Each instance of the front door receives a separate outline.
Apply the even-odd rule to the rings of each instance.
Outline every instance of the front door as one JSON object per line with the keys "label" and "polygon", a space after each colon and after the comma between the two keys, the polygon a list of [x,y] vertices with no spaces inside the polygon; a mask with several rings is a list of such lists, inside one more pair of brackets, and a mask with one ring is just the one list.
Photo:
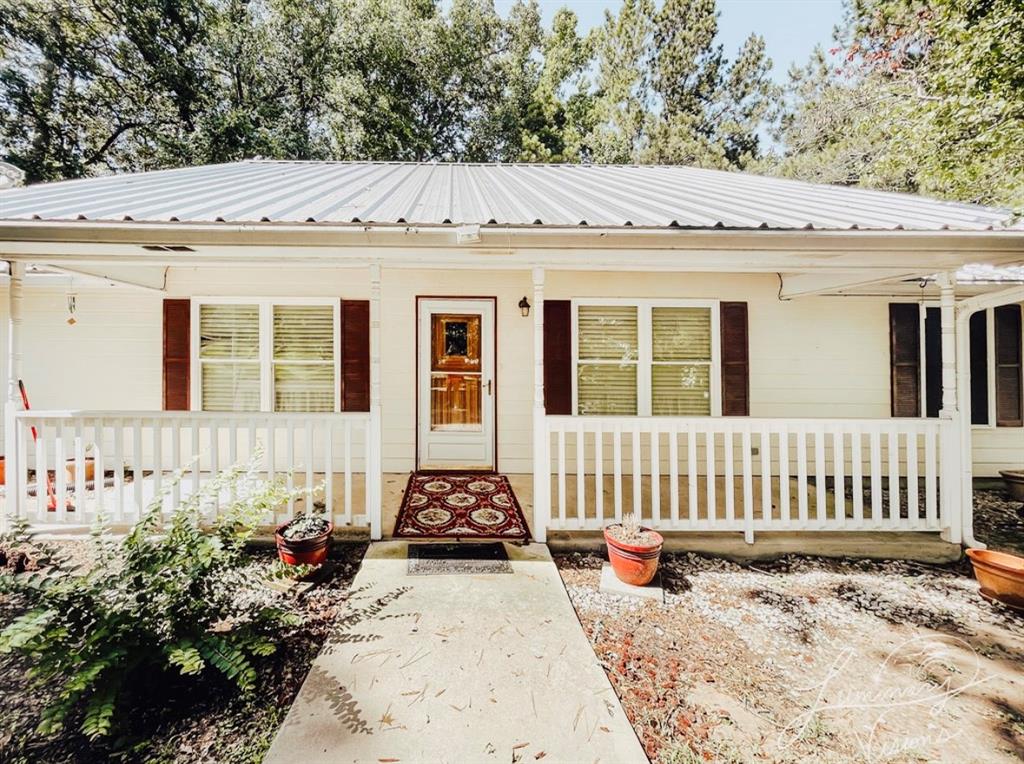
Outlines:
{"label": "front door", "polygon": [[495,466],[494,300],[473,298],[420,298],[418,302],[418,452],[417,457],[418,469],[462,469],[493,470]]}

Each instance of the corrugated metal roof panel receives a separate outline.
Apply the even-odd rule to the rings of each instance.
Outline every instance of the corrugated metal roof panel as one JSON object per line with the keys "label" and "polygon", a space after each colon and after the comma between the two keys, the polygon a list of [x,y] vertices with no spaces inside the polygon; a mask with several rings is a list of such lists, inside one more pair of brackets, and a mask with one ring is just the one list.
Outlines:
{"label": "corrugated metal roof panel", "polygon": [[242,162],[40,184],[0,192],[0,219],[122,221],[240,222],[300,222],[435,225],[439,223],[617,227],[766,228],[773,229],[976,230],[1011,228],[1008,210],[863,189],[811,184],[792,180],[679,166],[323,162],[248,160]]}

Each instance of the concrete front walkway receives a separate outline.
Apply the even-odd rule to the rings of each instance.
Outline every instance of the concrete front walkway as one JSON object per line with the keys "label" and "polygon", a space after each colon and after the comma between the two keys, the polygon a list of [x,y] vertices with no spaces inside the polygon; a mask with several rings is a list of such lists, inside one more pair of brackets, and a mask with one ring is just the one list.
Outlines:
{"label": "concrete front walkway", "polygon": [[506,545],[514,573],[430,575],[407,575],[407,543],[394,541],[372,544],[353,583],[349,609],[315,661],[266,758],[268,764],[331,762],[545,762],[647,762],[644,753],[584,634],[546,547],[538,544],[521,547]]}

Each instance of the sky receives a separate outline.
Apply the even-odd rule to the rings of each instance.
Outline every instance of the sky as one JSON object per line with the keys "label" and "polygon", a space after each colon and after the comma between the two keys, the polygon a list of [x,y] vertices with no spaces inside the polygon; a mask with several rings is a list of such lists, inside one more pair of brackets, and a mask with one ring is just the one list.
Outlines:
{"label": "sky", "polygon": [[[805,64],[816,45],[820,44],[827,50],[831,44],[832,28],[842,20],[842,0],[717,0],[719,11],[719,38],[729,59],[733,58],[743,42],[751,32],[757,32],[765,38],[767,52],[773,62],[773,78],[780,84],[785,83],[787,71],[792,63]],[[574,10],[579,18],[582,32],[602,23],[605,9],[617,10],[621,3],[617,0],[539,0],[545,26],[549,24],[552,16],[558,8],[566,6]],[[505,17],[515,0],[495,0],[496,10]]]}

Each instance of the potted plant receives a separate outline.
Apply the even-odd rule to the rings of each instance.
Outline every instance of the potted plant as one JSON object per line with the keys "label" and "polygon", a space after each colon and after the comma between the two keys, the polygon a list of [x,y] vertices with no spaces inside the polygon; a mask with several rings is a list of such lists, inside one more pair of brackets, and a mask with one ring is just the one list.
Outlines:
{"label": "potted plant", "polygon": [[663,538],[657,531],[641,526],[633,514],[627,514],[621,523],[609,525],[603,530],[610,562],[618,579],[627,584],[637,586],[647,585],[655,577],[663,544]]}
{"label": "potted plant", "polygon": [[275,531],[275,540],[281,562],[291,565],[320,565],[325,561],[334,524],[323,517],[308,513],[297,514],[293,519],[278,526]]}
{"label": "potted plant", "polygon": [[[82,461],[85,482],[92,482],[95,478],[95,458],[92,454],[93,446],[91,443],[85,446],[85,455]],[[65,478],[68,484],[72,486],[75,482],[77,473],[77,463],[75,458],[66,459],[65,466]]]}
{"label": "potted plant", "polygon": [[1015,470],[1000,470],[1000,474],[1005,482],[1010,495],[1015,501],[1024,502],[1024,469],[1019,469]]}

